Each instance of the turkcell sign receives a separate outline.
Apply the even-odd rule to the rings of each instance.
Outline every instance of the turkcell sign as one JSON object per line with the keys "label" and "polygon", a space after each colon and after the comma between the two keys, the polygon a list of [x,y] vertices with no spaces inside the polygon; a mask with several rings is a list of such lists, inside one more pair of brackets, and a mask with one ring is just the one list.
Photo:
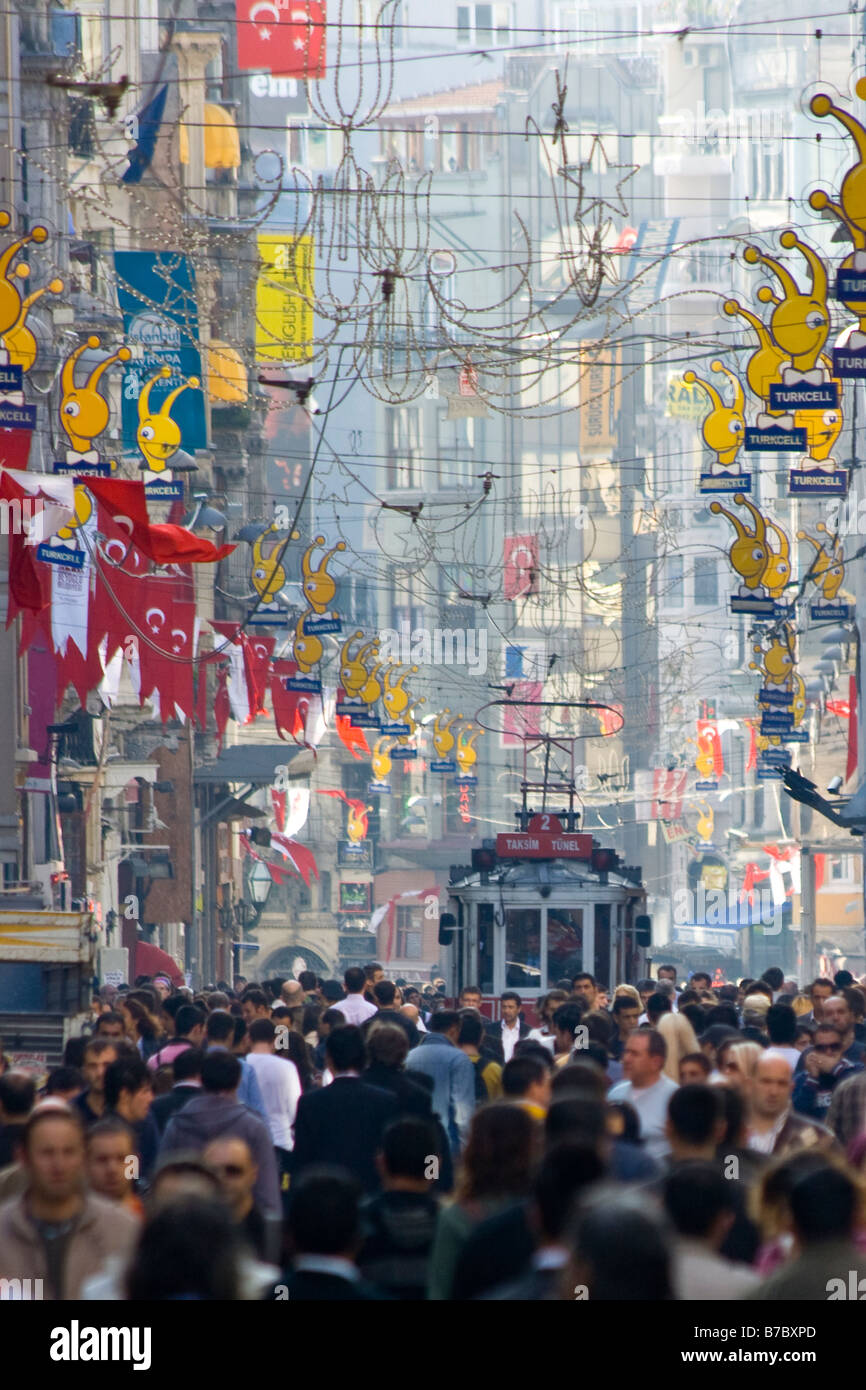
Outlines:
{"label": "turkcell sign", "polygon": [[759,763],[756,770],[758,780],[783,780],[783,769],[779,767],[770,766]]}
{"label": "turkcell sign", "polygon": [[303,631],[305,635],[337,633],[341,631],[342,625],[341,620],[337,618],[319,617],[307,614],[303,621]]}
{"label": "turkcell sign", "polygon": [[321,695],[322,691],[322,684],[321,680],[313,677],[293,676],[294,677],[284,678],[284,685],[286,690],[290,692],[299,692],[317,695]]}
{"label": "turkcell sign", "polygon": [[6,402],[0,401],[0,427],[34,430],[36,425],[36,407],[32,405],[17,405]]}
{"label": "turkcell sign", "polygon": [[54,564],[73,569],[80,570],[84,568],[85,560],[85,550],[74,550],[64,546],[54,546],[44,543],[36,547],[37,559],[43,562]]}
{"label": "turkcell sign", "polygon": [[23,368],[16,364],[0,365],[0,393],[20,391],[23,384]]}
{"label": "turkcell sign", "polygon": [[370,707],[362,702],[342,701],[336,704],[335,711],[337,716],[349,718],[355,727],[363,728],[380,729],[380,719]]}
{"label": "turkcell sign", "polygon": [[808,730],[802,729],[793,729],[784,735],[786,743],[800,743],[805,744],[810,741],[810,736]]}
{"label": "turkcell sign", "polygon": [[847,604],[811,604],[810,609],[810,616],[812,621],[830,621],[836,623],[848,622],[852,615],[852,607]]}
{"label": "turkcell sign", "polygon": [[431,772],[445,774],[454,774],[456,771],[456,761],[445,759],[432,761],[431,760],[430,767]]}
{"label": "turkcell sign", "polygon": [[793,691],[780,689],[768,688],[764,688],[760,690],[758,698],[761,704],[774,706],[784,708],[790,708],[794,702],[794,698]]}
{"label": "turkcell sign", "polygon": [[817,468],[808,470],[791,470],[789,477],[789,496],[845,496],[848,489],[848,472],[844,469],[835,469],[829,472],[823,472]]}
{"label": "turkcell sign", "polygon": [[52,465],[53,474],[71,474],[84,477],[91,476],[110,477],[112,472],[110,461],[101,461],[88,463],[76,462],[55,461]]}
{"label": "turkcell sign", "polygon": [[390,750],[389,756],[392,760],[405,761],[414,760],[418,758],[418,753],[417,749],[409,747],[395,747]]}
{"label": "turkcell sign", "polygon": [[802,383],[795,385],[788,385],[780,383],[770,383],[770,405],[773,410],[800,410],[837,408],[839,403],[837,381],[830,380],[819,385]]}
{"label": "turkcell sign", "polygon": [[538,833],[499,833],[496,838],[496,853],[499,858],[536,858],[540,859],[571,858],[589,861],[592,854],[592,835],[580,833]]}
{"label": "turkcell sign", "polygon": [[793,452],[802,453],[806,451],[807,445],[806,429],[798,428],[788,430],[773,426],[765,428],[746,427],[745,432],[744,448],[748,452]]}
{"label": "turkcell sign", "polygon": [[764,751],[761,755],[761,761],[765,766],[782,767],[787,767],[791,761],[791,753],[782,748],[772,748]]}
{"label": "turkcell sign", "polygon": [[844,267],[837,272],[835,292],[835,298],[846,305],[853,306],[858,306],[866,301],[866,274]]}
{"label": "turkcell sign", "polygon": [[835,377],[842,379],[859,379],[866,378],[866,349],[853,349],[846,347],[833,349],[833,373]]}
{"label": "turkcell sign", "polygon": [[762,736],[788,733],[793,727],[793,714],[780,711],[769,711],[762,714],[760,731]]}
{"label": "turkcell sign", "polygon": [[289,615],[286,609],[272,608],[265,605],[257,609],[249,611],[247,617],[247,626],[270,627],[289,627]]}
{"label": "turkcell sign", "polygon": [[752,475],[747,473],[718,474],[720,475],[701,473],[700,478],[699,491],[703,494],[717,494],[750,493],[752,485]]}
{"label": "turkcell sign", "polygon": [[160,500],[178,500],[184,497],[184,486],[182,482],[149,482],[144,485],[147,499]]}
{"label": "turkcell sign", "polygon": [[731,613],[745,613],[761,618],[773,619],[776,615],[775,610],[775,601],[770,597],[763,597],[747,595],[737,595],[730,598]]}

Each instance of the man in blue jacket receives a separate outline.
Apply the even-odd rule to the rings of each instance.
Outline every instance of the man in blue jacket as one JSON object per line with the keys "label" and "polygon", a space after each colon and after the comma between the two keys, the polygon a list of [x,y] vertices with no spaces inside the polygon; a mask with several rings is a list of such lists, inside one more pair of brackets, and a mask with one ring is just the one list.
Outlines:
{"label": "man in blue jacket", "polygon": [[424,1073],[433,1080],[433,1109],[438,1115],[444,1127],[455,1156],[465,1144],[475,1104],[475,1070],[471,1060],[457,1044],[461,1021],[459,1013],[449,1010],[442,1010],[431,1015],[428,1032],[416,1048],[410,1051],[406,1063],[407,1071]]}

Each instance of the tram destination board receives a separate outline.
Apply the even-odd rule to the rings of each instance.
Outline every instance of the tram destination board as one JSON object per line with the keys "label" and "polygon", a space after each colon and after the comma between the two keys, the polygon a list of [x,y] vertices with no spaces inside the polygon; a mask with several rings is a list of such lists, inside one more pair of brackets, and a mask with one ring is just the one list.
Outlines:
{"label": "tram destination board", "polygon": [[544,814],[533,816],[526,831],[510,833],[499,833],[496,838],[496,853],[499,858],[529,858],[544,859],[567,858],[591,860],[594,839],[591,834],[564,832],[557,817]]}

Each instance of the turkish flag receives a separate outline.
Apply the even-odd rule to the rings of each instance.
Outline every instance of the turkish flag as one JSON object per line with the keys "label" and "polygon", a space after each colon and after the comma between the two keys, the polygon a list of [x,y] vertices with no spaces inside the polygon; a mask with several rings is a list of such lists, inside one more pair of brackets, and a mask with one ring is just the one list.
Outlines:
{"label": "turkish flag", "polygon": [[360,759],[360,753],[356,750],[360,749],[368,755],[371,751],[365,735],[364,730],[352,724],[351,717],[337,715],[335,719],[336,729],[340,739],[355,759]]}
{"label": "turkish flag", "polygon": [[533,535],[510,535],[505,537],[504,550],[504,599],[511,600],[537,593],[539,560],[538,537]]}
{"label": "turkish flag", "polygon": [[126,532],[138,549],[157,565],[216,562],[235,550],[235,545],[214,546],[211,542],[197,537],[184,528],[176,525],[151,523],[148,515],[145,487],[142,482],[84,476],[75,480],[84,484],[96,500],[102,503],[114,522],[117,532]]}
{"label": "turkish flag", "polygon": [[278,76],[308,79],[324,77],[326,69],[325,44],[326,20],[325,5],[318,0],[236,0],[238,68],[242,71],[264,70]]}
{"label": "turkish flag", "polygon": [[270,689],[276,729],[280,738],[284,740],[289,736],[297,742],[304,730],[304,718],[300,706],[301,700],[305,698],[300,692],[288,691],[285,684],[287,678],[297,675],[298,669],[295,663],[287,659],[277,659],[271,662],[270,673]]}
{"label": "turkish flag", "polygon": [[196,608],[194,601],[181,597],[178,592],[178,581],[172,576],[152,576],[143,581],[143,598],[144,620],[142,630],[150,641],[139,640],[141,679],[140,702],[156,693],[159,700],[160,716],[163,723],[177,718],[176,708],[189,717],[194,705],[193,664]]}

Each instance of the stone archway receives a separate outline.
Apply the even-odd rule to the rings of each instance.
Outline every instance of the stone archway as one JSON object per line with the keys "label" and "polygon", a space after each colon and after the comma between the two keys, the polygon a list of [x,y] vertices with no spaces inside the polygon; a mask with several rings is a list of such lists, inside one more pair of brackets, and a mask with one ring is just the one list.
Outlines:
{"label": "stone archway", "polygon": [[268,957],[262,968],[262,974],[265,978],[277,976],[296,979],[301,970],[312,970],[321,978],[328,978],[330,973],[329,968],[321,956],[301,943],[279,948]]}

